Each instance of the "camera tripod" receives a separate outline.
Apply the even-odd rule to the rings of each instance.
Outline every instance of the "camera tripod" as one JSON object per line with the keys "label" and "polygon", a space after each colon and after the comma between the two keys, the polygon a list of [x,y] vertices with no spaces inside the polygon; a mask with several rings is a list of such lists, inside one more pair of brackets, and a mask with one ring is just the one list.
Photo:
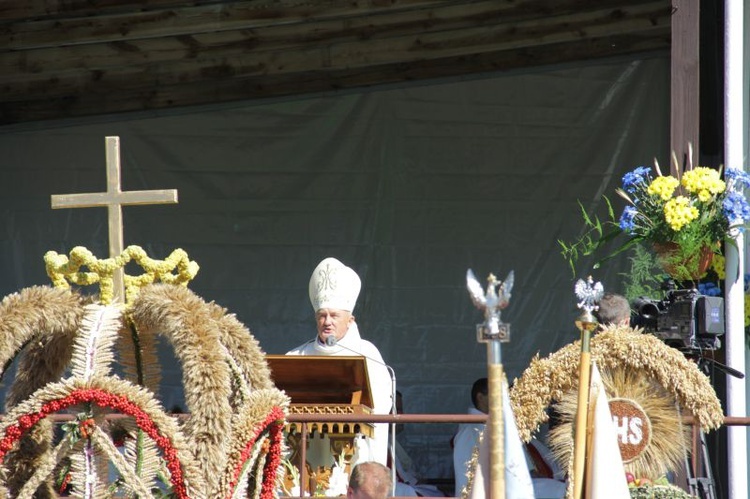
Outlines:
{"label": "camera tripod", "polygon": [[[690,454],[685,456],[685,468],[689,493],[701,499],[716,499],[716,484],[713,474],[705,434],[700,427],[693,425],[692,448]],[[687,358],[693,360],[706,375],[711,377],[715,369],[740,379],[744,378],[744,374],[709,357],[704,356],[702,351],[682,351]]]}
{"label": "camera tripod", "polygon": [[701,499],[716,499],[716,486],[713,475],[704,432],[698,427],[694,427],[693,432],[693,448],[690,455],[685,455],[685,468],[687,476],[687,480],[688,490],[690,494]]}

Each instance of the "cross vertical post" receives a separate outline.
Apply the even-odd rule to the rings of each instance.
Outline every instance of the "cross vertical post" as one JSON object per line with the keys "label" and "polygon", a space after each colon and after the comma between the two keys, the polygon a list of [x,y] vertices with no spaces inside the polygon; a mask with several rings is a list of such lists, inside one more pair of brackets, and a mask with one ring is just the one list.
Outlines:
{"label": "cross vertical post", "polygon": [[[121,167],[119,138],[113,137],[108,137],[105,139],[106,159],[107,193],[121,193]],[[113,257],[122,253],[124,246],[122,207],[120,203],[115,202],[108,204],[108,216],[109,256]]]}
{"label": "cross vertical post", "polygon": [[[114,136],[105,137],[106,156],[107,191],[98,193],[63,194],[51,196],[51,205],[52,209],[69,208],[108,207],[109,258],[118,257],[124,250],[122,205],[171,204],[179,202],[176,189],[122,192],[120,181],[121,177],[120,148],[119,137]],[[114,300],[124,303],[124,269],[118,268],[113,275]]]}

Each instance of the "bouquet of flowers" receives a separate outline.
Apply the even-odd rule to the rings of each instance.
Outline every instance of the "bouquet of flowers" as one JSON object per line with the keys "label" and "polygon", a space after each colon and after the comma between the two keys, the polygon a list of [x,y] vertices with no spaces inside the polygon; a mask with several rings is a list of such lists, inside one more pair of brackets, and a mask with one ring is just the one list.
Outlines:
{"label": "bouquet of flowers", "polygon": [[[591,254],[609,241],[620,235],[628,236],[628,240],[606,258],[610,258],[637,243],[647,243],[656,251],[659,261],[667,272],[677,280],[697,280],[704,274],[711,261],[712,254],[720,252],[720,242],[731,238],[735,230],[739,230],[750,217],[750,209],[743,190],[750,186],[750,175],[738,169],[726,168],[723,181],[721,171],[706,167],[688,167],[680,176],[663,175],[657,162],[653,172],[650,167],[638,167],[624,175],[621,188],[615,190],[627,203],[617,223],[607,198],[610,220],[608,224],[583,214],[588,230],[581,239],[572,244],[561,242],[563,253],[573,268],[579,256]],[[606,225],[611,227],[610,231],[603,230]]]}

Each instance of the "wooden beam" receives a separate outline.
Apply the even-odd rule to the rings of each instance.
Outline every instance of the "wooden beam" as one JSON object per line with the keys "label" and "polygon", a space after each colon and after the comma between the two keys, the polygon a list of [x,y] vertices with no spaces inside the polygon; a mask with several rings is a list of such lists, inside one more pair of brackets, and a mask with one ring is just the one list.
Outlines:
{"label": "wooden beam", "polygon": [[[402,1],[390,2],[385,6],[365,6],[342,0],[332,0],[316,3],[291,3],[285,8],[279,5],[264,5],[256,1],[243,0],[218,3],[214,2],[196,5],[184,2],[180,5],[171,5],[166,8],[158,8],[109,13],[100,11],[95,15],[69,15],[50,19],[15,19],[5,24],[4,29],[0,31],[0,50],[21,50],[48,47],[146,39],[240,30],[249,30],[273,26],[299,30],[298,25],[305,25],[328,20],[355,20],[366,16],[393,15],[414,12],[425,12],[426,17],[432,9],[446,7],[446,0],[413,0],[405,7]],[[470,0],[459,0],[451,3],[457,8],[476,9]],[[496,10],[502,2],[478,2],[494,4]]]}
{"label": "wooden beam", "polygon": [[[537,12],[533,15],[517,6],[510,8],[502,2],[487,0],[467,3],[454,1],[447,5],[399,10],[394,8],[363,11],[348,14],[319,12],[313,17],[289,13],[282,19],[270,20],[239,8],[226,12],[205,11],[206,6],[191,15],[189,8],[173,11],[146,12],[124,16],[99,16],[94,19],[82,18],[54,21],[18,22],[5,25],[0,32],[0,51],[13,53],[29,67],[34,68],[35,54],[43,49],[69,50],[76,56],[92,47],[126,44],[133,53],[169,47],[167,40],[184,40],[181,47],[187,51],[186,56],[194,55],[198,51],[235,47],[243,50],[265,50],[315,44],[327,44],[349,40],[366,41],[409,34],[429,35],[469,27],[503,27],[510,37],[537,24],[542,32],[561,27],[563,31],[582,30],[599,19],[606,19],[608,24],[625,23],[629,19],[654,17],[654,23],[669,13],[669,4],[664,0],[641,1],[623,8],[621,0],[608,0],[578,11],[561,8],[547,15]],[[187,37],[192,43],[185,48]],[[581,0],[566,0],[574,4]]]}
{"label": "wooden beam", "polygon": [[[672,17],[671,82],[670,146],[677,156],[680,165],[687,165],[689,144],[692,144],[694,161],[697,162],[699,151],[699,127],[700,123],[699,108],[699,64],[700,0],[672,0],[674,12]],[[673,175],[677,174],[676,167],[672,163],[671,170]]]}
{"label": "wooden beam", "polygon": [[[670,0],[489,0],[322,0],[311,10],[309,2],[260,0],[120,2],[118,7],[108,0],[71,0],[55,12],[39,18],[0,22],[0,123],[5,124],[38,119],[154,109],[324,91],[417,79],[483,72],[669,48]],[[52,9],[50,0],[34,0],[29,4]],[[107,6],[86,16],[92,5]]]}
{"label": "wooden beam", "polygon": [[658,36],[669,28],[670,15],[661,2],[614,12],[610,9],[504,24],[480,25],[467,18],[436,31],[420,31],[411,22],[407,30],[397,24],[379,27],[379,36],[366,39],[353,35],[358,31],[336,31],[324,40],[312,41],[304,34],[324,28],[314,22],[310,31],[298,31],[295,37],[281,26],[259,30],[250,38],[241,32],[223,33],[188,38],[172,37],[139,40],[128,43],[111,43],[0,53],[0,88],[6,101],[33,88],[47,96],[68,93],[66,82],[85,87],[90,82],[111,80],[126,85],[130,81],[153,81],[161,86],[170,84],[170,79],[179,81],[303,72],[329,68],[338,69],[411,62],[545,46],[554,49],[554,44],[622,35]]}
{"label": "wooden beam", "polygon": [[161,86],[153,86],[145,83],[131,88],[115,88],[109,93],[91,83],[80,91],[63,96],[44,96],[36,91],[31,99],[19,99],[13,102],[0,102],[0,124],[5,124],[112,113],[162,109],[170,107],[201,105],[309,93],[461,75],[562,63],[579,60],[655,51],[669,50],[669,30],[665,29],[660,36],[624,35],[574,41],[554,45],[554,50],[544,45],[516,50],[465,55],[438,59],[355,68],[338,68],[325,71],[317,70],[288,74],[265,75],[259,74],[233,78],[218,78],[214,80],[190,81]]}
{"label": "wooden beam", "polygon": [[[167,28],[171,18],[179,27],[183,19],[193,18],[194,22],[206,21],[206,15],[212,15],[217,20],[231,22],[237,13],[241,17],[280,23],[297,20],[301,21],[332,16],[353,17],[368,13],[405,11],[454,5],[470,5],[477,0],[319,0],[311,1],[289,0],[68,0],[6,0],[0,3],[0,23],[11,22],[30,24],[29,31],[35,31],[34,26],[42,26],[48,21],[61,31],[82,21],[96,31],[102,31],[108,24],[115,26],[118,21],[129,28],[128,18],[147,20],[161,18]],[[631,5],[650,2],[654,0],[601,0],[595,2],[581,0],[494,0],[494,4],[500,8],[530,16],[543,17],[600,7]]]}

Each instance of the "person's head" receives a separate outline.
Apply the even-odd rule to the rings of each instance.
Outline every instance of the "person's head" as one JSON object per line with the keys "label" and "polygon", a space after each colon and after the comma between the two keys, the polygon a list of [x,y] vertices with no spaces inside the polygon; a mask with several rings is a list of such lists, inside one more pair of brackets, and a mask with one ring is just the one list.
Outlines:
{"label": "person's head", "polygon": [[478,379],[473,383],[471,393],[472,402],[475,408],[480,411],[486,413],[490,412],[489,411],[488,378],[484,377]]}
{"label": "person's head", "polygon": [[347,494],[347,498],[354,499],[384,499],[391,495],[392,480],[390,470],[385,466],[376,462],[363,462],[358,464],[352,469]]}
{"label": "person's head", "polygon": [[309,282],[309,297],[314,311],[317,326],[318,338],[324,343],[328,337],[334,337],[337,341],[342,339],[355,319],[352,313],[361,288],[361,282],[356,272],[334,258],[326,258],[314,269]]}
{"label": "person's head", "polygon": [[594,313],[594,315],[601,325],[629,325],[631,317],[631,309],[629,303],[625,297],[621,295],[612,293],[605,293],[598,304],[598,308]]}

